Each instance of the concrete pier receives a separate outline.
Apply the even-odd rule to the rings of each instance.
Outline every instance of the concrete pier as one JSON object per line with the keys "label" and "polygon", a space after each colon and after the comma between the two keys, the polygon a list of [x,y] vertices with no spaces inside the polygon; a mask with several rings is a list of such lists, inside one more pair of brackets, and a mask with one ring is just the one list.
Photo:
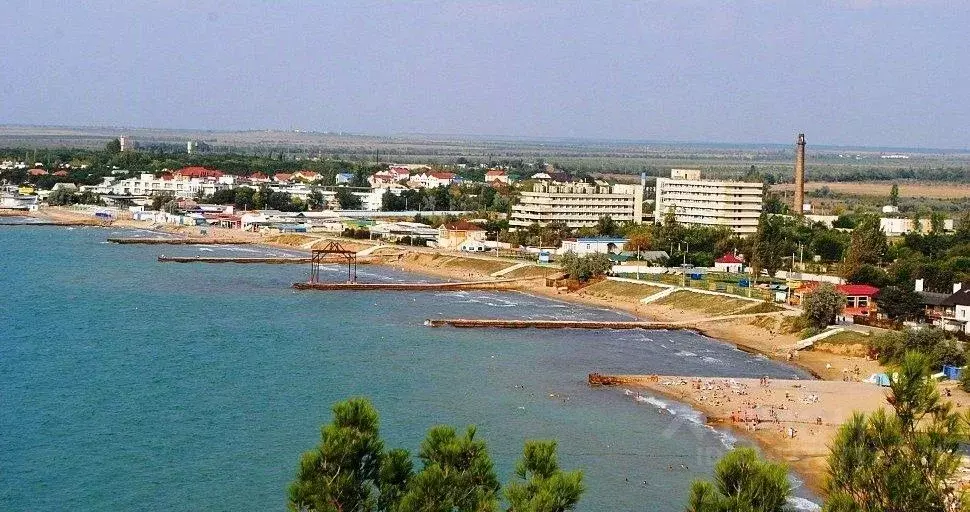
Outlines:
{"label": "concrete pier", "polygon": [[551,329],[688,329],[685,326],[661,322],[637,321],[593,321],[571,320],[529,320],[507,319],[429,319],[425,321],[425,325],[432,327],[450,326],[460,328],[494,328],[517,329],[528,328]]}
{"label": "concrete pier", "polygon": [[[195,256],[167,256],[161,255],[157,257],[157,262],[186,263],[228,263],[251,264],[306,264],[311,262],[312,257],[217,257]],[[324,264],[342,264],[347,262],[344,258],[332,258],[321,261]],[[373,262],[371,259],[357,260],[357,264],[369,264]]]}
{"label": "concrete pier", "polygon": [[20,222],[0,221],[0,226],[103,226],[105,222],[96,220],[79,220],[77,221],[48,221],[26,222]]}
{"label": "concrete pier", "polygon": [[157,257],[157,262],[190,263],[252,263],[275,264],[305,264],[310,262],[311,258],[307,257],[214,257],[192,256],[185,257],[161,255]]}
{"label": "concrete pier", "polygon": [[514,290],[521,287],[521,280],[501,280],[494,281],[455,282],[443,283],[348,283],[326,282],[308,283],[310,282],[293,283],[293,288],[300,290],[338,291],[361,291],[374,290],[397,291],[442,291],[465,290]]}
{"label": "concrete pier", "polygon": [[173,245],[246,245],[252,242],[230,239],[204,238],[141,238],[133,237],[131,238],[108,238],[107,241],[111,243],[124,244]]}

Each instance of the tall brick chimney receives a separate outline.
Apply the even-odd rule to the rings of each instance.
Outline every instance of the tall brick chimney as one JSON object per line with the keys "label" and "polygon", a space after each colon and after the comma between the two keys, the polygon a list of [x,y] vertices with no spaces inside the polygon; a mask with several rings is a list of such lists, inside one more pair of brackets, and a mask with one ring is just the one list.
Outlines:
{"label": "tall brick chimney", "polygon": [[795,172],[795,189],[793,201],[794,213],[797,215],[802,215],[804,211],[803,207],[804,203],[805,158],[805,148],[806,144],[804,134],[799,134],[796,143]]}

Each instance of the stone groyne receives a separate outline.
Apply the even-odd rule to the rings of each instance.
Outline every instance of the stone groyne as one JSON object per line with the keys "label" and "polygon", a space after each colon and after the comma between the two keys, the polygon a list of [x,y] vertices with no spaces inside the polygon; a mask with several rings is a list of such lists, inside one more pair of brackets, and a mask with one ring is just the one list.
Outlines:
{"label": "stone groyne", "polygon": [[498,281],[451,282],[447,283],[347,283],[325,282],[311,283],[305,282],[295,283],[291,286],[298,290],[342,291],[360,291],[375,290],[398,291],[439,291],[462,290],[513,290],[521,287],[521,280],[503,280]]}
{"label": "stone groyne", "polygon": [[160,245],[241,245],[252,244],[248,241],[235,239],[201,238],[144,238],[132,237],[130,238],[108,238],[107,241],[111,243],[122,244],[137,244]]}
{"label": "stone groyne", "polygon": [[688,329],[682,325],[660,322],[636,321],[594,321],[572,320],[530,320],[508,319],[429,319],[425,321],[425,325],[432,327],[450,326],[460,328],[497,328],[516,329],[529,328],[552,329]]}

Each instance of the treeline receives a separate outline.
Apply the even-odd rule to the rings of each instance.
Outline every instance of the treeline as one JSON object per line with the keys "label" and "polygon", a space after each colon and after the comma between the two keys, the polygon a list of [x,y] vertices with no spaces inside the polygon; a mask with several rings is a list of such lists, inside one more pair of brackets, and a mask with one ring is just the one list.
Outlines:
{"label": "treeline", "polygon": [[428,211],[441,210],[464,211],[486,211],[507,213],[513,196],[511,191],[507,189],[500,191],[488,185],[481,183],[470,183],[459,186],[413,189],[404,190],[398,195],[388,191],[382,196],[381,211],[406,211],[413,210]]}

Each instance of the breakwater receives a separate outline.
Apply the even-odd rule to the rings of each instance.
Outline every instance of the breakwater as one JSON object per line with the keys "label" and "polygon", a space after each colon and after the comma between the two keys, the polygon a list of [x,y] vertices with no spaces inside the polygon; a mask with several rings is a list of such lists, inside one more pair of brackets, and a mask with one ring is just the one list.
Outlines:
{"label": "breakwater", "polygon": [[246,245],[251,242],[232,239],[202,238],[150,238],[128,237],[124,238],[116,237],[106,239],[108,242],[119,244],[137,244],[160,245]]}
{"label": "breakwater", "polygon": [[307,282],[293,283],[293,288],[300,290],[341,291],[371,291],[375,290],[398,291],[447,291],[470,290],[515,290],[521,288],[521,280],[499,280],[493,281],[455,282],[441,283],[347,283],[325,282],[311,283]]}
{"label": "breakwater", "polygon": [[91,220],[52,221],[19,222],[0,221],[0,226],[29,226],[33,227],[40,226],[101,226],[106,223],[103,221],[93,219]]}
{"label": "breakwater", "polygon": [[545,329],[678,329],[684,330],[688,329],[682,325],[661,322],[639,321],[597,321],[575,320],[535,320],[513,319],[429,319],[425,321],[425,326],[436,327],[450,326],[460,328],[491,328],[514,329],[532,328]]}
{"label": "breakwater", "polygon": [[185,257],[177,256],[167,256],[161,255],[157,257],[157,262],[190,263],[244,263],[283,264],[305,264],[310,262],[312,258],[306,257],[214,257],[192,256]]}
{"label": "breakwater", "polygon": [[[157,257],[157,262],[186,263],[216,263],[261,264],[306,264],[311,262],[313,258],[307,257],[217,257],[193,256],[169,256],[161,255]],[[346,258],[327,258],[319,261],[322,264],[346,264]],[[375,258],[363,258],[356,261],[357,265],[364,264],[370,264],[375,262]]]}

